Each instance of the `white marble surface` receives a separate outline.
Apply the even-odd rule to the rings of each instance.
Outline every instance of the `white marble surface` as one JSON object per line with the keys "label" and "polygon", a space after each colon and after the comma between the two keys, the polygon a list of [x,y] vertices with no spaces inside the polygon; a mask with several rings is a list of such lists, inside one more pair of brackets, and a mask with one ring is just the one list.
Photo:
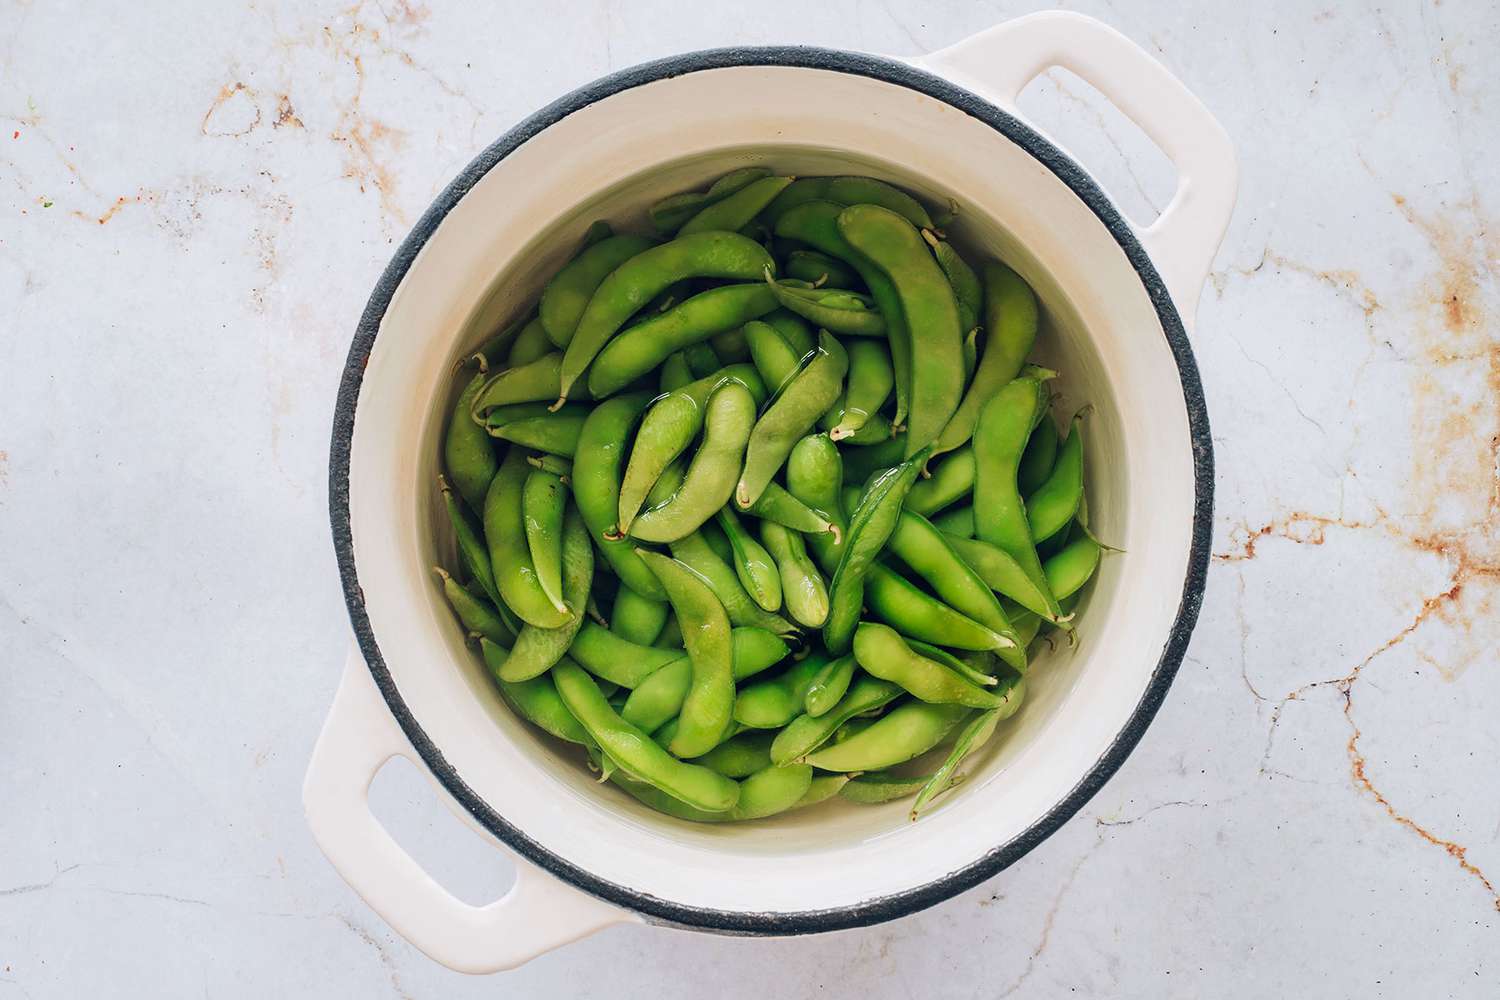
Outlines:
{"label": "white marble surface", "polygon": [[[1160,55],[1228,126],[1242,157],[1241,203],[1203,302],[1194,341],[1211,409],[1219,469],[1213,564],[1205,613],[1159,721],[1120,773],[1068,827],[999,878],[916,917],[860,931],[785,941],[725,939],[650,928],[615,929],[498,978],[471,980],[435,966],[399,939],[349,891],[312,845],[300,812],[299,783],[349,640],[325,520],[325,464],[333,394],[354,320],[395,242],[470,155],[532,109],[609,70],[677,51],[732,43],[803,42],[912,55],[1032,8],[1032,3],[564,2],[543,16],[528,4],[296,3],[114,5],[5,0],[0,19],[0,998],[92,996],[1049,997],[1495,997],[1500,990],[1500,654],[1500,282],[1499,13],[1485,0],[1387,4],[1078,2]],[[441,876],[476,901],[504,885],[505,864],[442,811],[410,768],[379,780],[381,813]],[[1170,191],[1170,178],[1066,82],[1030,100],[1138,215]]]}

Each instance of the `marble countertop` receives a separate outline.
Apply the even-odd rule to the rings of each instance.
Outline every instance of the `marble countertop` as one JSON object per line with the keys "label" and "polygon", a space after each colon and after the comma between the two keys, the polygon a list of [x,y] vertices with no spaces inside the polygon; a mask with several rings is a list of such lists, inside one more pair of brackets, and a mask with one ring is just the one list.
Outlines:
{"label": "marble countertop", "polygon": [[[571,0],[542,15],[533,4],[354,3],[142,4],[125,11],[9,0],[0,7],[0,728],[0,999],[85,996],[652,997],[1054,997],[1494,997],[1500,987],[1500,469],[1500,62],[1500,8],[1477,0],[1387,5],[1077,2],[1163,58],[1227,126],[1241,155],[1241,201],[1202,302],[1194,342],[1210,406],[1218,466],[1214,558],[1203,616],[1166,707],[1128,763],[1080,815],[1011,870],[950,902],[889,925],[790,941],[728,939],[643,927],[615,928],[496,979],[468,979],[434,965],[396,936],[340,881],[309,838],[299,783],[350,642],[324,514],[327,445],[334,391],[355,319],[389,254],[432,197],[477,150],[530,111],[609,70],[683,50],[738,43],[802,42],[916,56],[1032,8],[1028,2],[633,3]],[[1139,219],[1171,193],[1170,173],[1078,83],[1054,77],[1023,100]],[[374,789],[382,817],[443,880],[478,901],[505,885],[506,863],[438,806],[421,775],[408,766],[385,771]]]}

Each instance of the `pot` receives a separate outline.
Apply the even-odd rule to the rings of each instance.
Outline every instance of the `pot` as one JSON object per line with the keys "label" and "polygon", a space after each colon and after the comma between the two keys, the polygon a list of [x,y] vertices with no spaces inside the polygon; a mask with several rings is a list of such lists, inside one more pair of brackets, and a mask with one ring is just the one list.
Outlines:
{"label": "pot", "polygon": [[[342,876],[397,931],[440,963],[471,973],[507,968],[613,923],[643,921],[740,934],[799,934],[876,923],[930,906],[997,873],[1056,830],[1102,786],[1141,737],[1171,683],[1198,613],[1209,551],[1213,454],[1199,380],[1184,331],[1234,202],[1237,169],[1227,136],[1203,106],[1153,58],[1104,24],[1071,13],[1022,17],[912,63],[812,48],[727,49],[684,55],[613,74],[551,104],[502,137],[450,184],[407,237],[375,289],[354,337],[335,413],[330,474],[331,513],[339,566],[357,641],[307,774],[303,800],[314,837]],[[1092,402],[1088,487],[1097,533],[1126,551],[1105,561],[1087,604],[1085,643],[1047,656],[1030,677],[1027,703],[944,806],[912,824],[903,802],[875,808],[838,802],[758,824],[699,826],[648,811],[555,752],[502,703],[428,572],[446,550],[435,480],[454,362],[536,295],[595,218],[635,221],[652,201],[761,160],[795,174],[866,173],[899,183],[936,204],[959,202],[958,243],[1003,258],[1035,288],[1044,312],[1041,358],[1057,365],[1069,403]],[[1176,162],[1179,188],[1158,221],[1134,229],[1083,170],[1017,116],[1016,94],[1049,66],[1067,67],[1111,98]],[[424,766],[457,814],[517,857],[517,883],[502,899],[478,908],[451,897],[393,840],[368,810],[371,778],[395,754]]]}

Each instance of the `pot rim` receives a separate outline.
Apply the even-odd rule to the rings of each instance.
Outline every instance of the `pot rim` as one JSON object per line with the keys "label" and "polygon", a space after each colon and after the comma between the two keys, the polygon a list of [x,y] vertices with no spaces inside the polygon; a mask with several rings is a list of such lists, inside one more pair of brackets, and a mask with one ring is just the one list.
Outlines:
{"label": "pot rim", "polygon": [[[351,623],[361,652],[389,709],[436,779],[484,828],[527,860],[567,883],[604,900],[665,923],[734,934],[785,935],[830,931],[879,923],[927,908],[993,877],[1032,850],[1078,812],[1123,764],[1154,718],[1178,670],[1201,607],[1210,552],[1214,462],[1208,419],[1200,378],[1183,324],[1165,285],[1131,227],[1093,179],[1067,155],[1018,118],[945,79],[890,58],[807,46],[724,47],[677,55],[616,71],[561,97],[513,127],[471,161],[436,198],[398,248],[376,284],[357,325],[336,398],[330,455],[329,504],[335,553]],[[577,111],[620,92],[657,81],[704,70],[757,66],[811,69],[858,75],[908,88],[952,106],[995,129],[1049,169],[1085,203],[1119,245],[1147,292],[1178,368],[1193,451],[1195,497],[1191,543],[1181,599],[1161,655],[1140,700],[1113,741],[1077,784],[1029,828],[967,865],[927,884],[848,906],[788,912],[748,912],[684,905],[608,881],[566,860],[510,823],[464,782],[406,705],[376,642],[362,595],[354,554],[349,499],[349,470],[357,404],[366,364],[388,306],[419,252],[448,214],[488,171],[534,136]]]}

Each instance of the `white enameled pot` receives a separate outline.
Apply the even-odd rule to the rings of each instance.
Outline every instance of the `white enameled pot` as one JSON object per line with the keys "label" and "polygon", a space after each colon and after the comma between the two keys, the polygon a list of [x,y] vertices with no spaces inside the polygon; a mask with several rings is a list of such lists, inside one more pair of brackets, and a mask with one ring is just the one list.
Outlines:
{"label": "white enameled pot", "polygon": [[[807,48],[713,50],[610,75],[544,109],[490,147],[437,200],[399,250],[372,297],[354,339],[334,421],[330,511],[356,643],[307,775],[303,798],[314,837],[346,881],[395,929],[439,962],[468,972],[504,969],[613,923],[647,920],[731,933],[793,934],[859,925],[907,914],[967,888],[1016,860],[1079,809],[1133,748],[1170,685],[1198,611],[1207,559],[1212,472],[1206,412],[1184,330],[1233,205],[1237,174],[1230,141],[1205,108],[1158,63],[1119,33],[1083,16],[1053,12],[1012,21],[913,63]],[[916,824],[902,802],[875,808],[841,802],[753,824],[698,826],[658,815],[605,786],[527,727],[501,702],[428,572],[449,550],[434,484],[454,361],[534,298],[595,218],[639,224],[645,205],[758,161],[795,174],[862,173],[889,179],[941,206],[951,197],[963,208],[953,235],[963,247],[1003,258],[1035,287],[1045,311],[1040,354],[1065,374],[1059,384],[1068,404],[1091,403],[1089,504],[1097,533],[1126,551],[1105,561],[1083,614],[1086,642],[1047,655],[1032,674],[1025,707],[991,744],[960,791]],[[1067,67],[1114,100],[1176,163],[1179,188],[1158,221],[1139,231],[1124,220],[1085,172],[1017,116],[1016,94],[1049,66]],[[424,765],[457,814],[516,855],[518,882],[503,898],[480,908],[453,899],[407,855],[368,811],[371,777],[395,754]]]}

